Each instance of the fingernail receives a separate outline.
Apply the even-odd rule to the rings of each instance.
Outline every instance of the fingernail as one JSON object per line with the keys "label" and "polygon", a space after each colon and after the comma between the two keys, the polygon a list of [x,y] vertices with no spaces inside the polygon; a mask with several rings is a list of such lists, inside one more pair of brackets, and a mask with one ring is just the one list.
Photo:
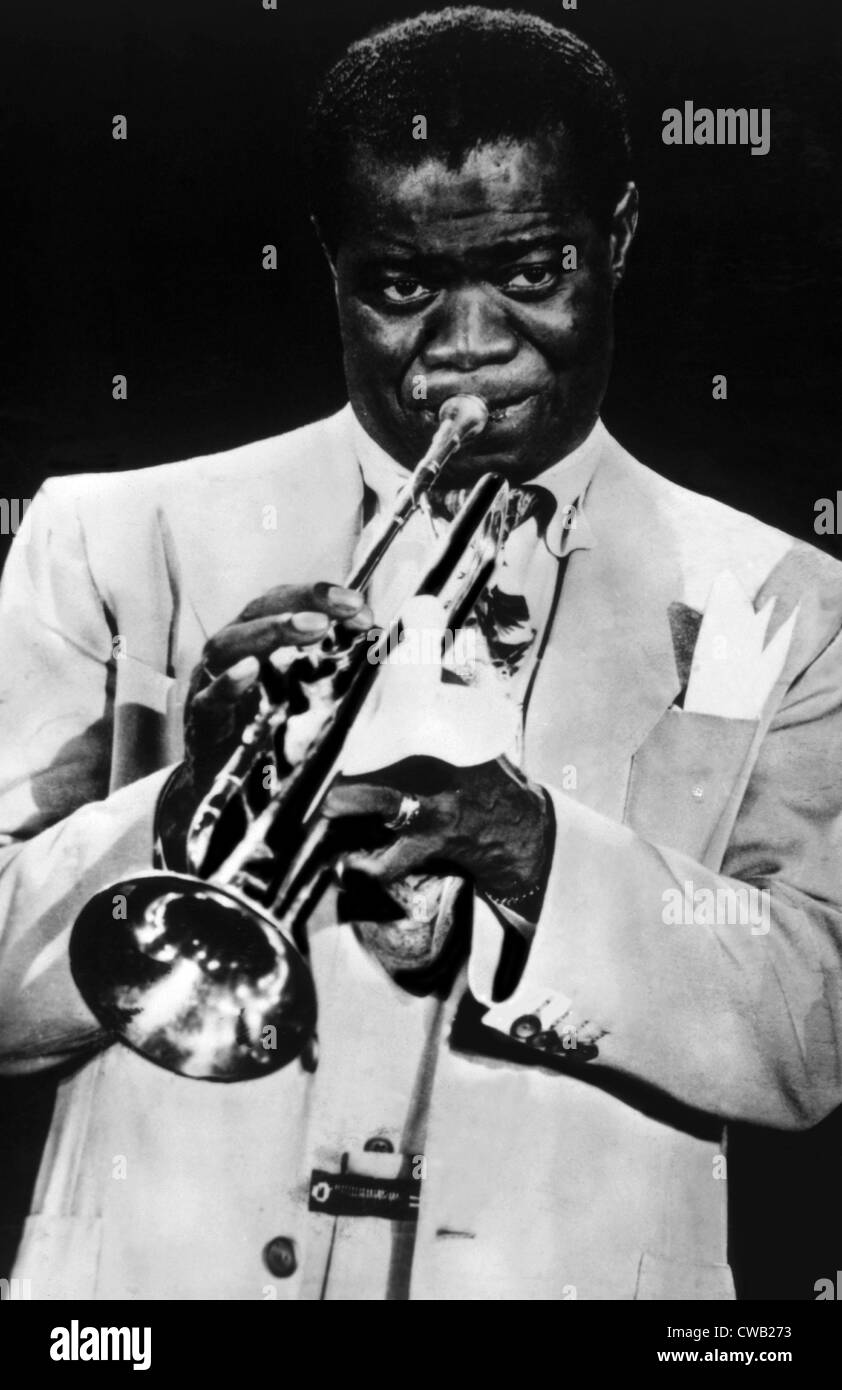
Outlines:
{"label": "fingernail", "polygon": [[371,873],[374,862],[363,852],[355,851],[346,855],[344,861],[344,871],[349,871],[367,873]]}
{"label": "fingernail", "polygon": [[256,678],[259,673],[259,663],[255,657],[249,656],[242,659],[230,668],[228,674],[230,679],[236,682],[243,681],[250,681]]}
{"label": "fingernail", "polygon": [[292,626],[301,633],[312,633],[320,631],[326,628],[328,624],[328,620],[325,615],[313,612],[303,612],[292,615]]}
{"label": "fingernail", "polygon": [[328,589],[327,598],[329,603],[333,606],[344,610],[350,613],[356,613],[361,607],[364,599],[360,593],[334,584]]}

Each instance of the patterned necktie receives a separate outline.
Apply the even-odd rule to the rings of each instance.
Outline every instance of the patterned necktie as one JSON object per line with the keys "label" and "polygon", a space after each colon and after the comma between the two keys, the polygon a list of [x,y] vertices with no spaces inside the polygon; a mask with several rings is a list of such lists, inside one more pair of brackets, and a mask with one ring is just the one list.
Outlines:
{"label": "patterned necktie", "polygon": [[[546,490],[528,486],[509,489],[508,507],[503,533],[505,538],[532,515],[542,509],[541,505],[546,497]],[[430,504],[434,514],[448,520],[454,519],[462,509],[472,489],[463,488],[444,491],[433,491],[430,495]]]}
{"label": "patterned necktie", "polygon": [[[467,625],[475,622],[485,640],[491,664],[503,679],[509,680],[516,674],[537,636],[537,630],[531,621],[528,606],[522,594],[507,592],[493,583],[482,594]],[[535,515],[539,524],[546,521],[547,504],[552,501],[545,490],[530,487],[510,488],[508,508],[503,530],[501,552],[511,534]],[[469,494],[468,488],[431,494],[430,501],[434,514],[448,520],[456,518]]]}

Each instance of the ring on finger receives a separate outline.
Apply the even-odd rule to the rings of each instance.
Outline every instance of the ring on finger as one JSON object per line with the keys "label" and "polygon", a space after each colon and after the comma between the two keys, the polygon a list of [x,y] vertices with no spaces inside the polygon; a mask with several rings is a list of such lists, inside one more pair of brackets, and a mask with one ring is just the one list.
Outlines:
{"label": "ring on finger", "polygon": [[393,831],[401,832],[407,829],[417,817],[421,808],[421,804],[417,797],[409,795],[402,795],[396,814],[384,822],[386,828]]}

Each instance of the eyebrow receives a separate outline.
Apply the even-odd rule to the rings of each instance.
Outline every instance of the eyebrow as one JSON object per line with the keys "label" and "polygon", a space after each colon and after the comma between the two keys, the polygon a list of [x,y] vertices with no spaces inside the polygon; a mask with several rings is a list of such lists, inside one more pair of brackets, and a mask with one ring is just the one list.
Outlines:
{"label": "eyebrow", "polygon": [[544,232],[536,234],[525,233],[520,236],[502,240],[481,249],[481,253],[485,253],[501,258],[515,259],[525,252],[538,249],[556,249],[567,241],[563,233],[560,229],[557,233]]}
{"label": "eyebrow", "polygon": [[499,262],[513,261],[530,252],[543,249],[556,250],[572,241],[560,230],[554,233],[542,232],[538,234],[525,233],[481,246],[468,248],[457,254],[445,252],[424,252],[408,244],[404,245],[393,243],[381,251],[375,251],[365,257],[366,264],[373,266],[393,261],[418,265],[443,265],[462,259],[491,260]]}

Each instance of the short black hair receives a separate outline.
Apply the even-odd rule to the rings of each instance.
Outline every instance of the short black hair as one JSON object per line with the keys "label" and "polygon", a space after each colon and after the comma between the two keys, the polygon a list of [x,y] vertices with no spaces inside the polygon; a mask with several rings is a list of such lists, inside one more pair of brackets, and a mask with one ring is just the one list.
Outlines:
{"label": "short black hair", "polygon": [[[584,40],[532,14],[472,6],[429,12],[390,24],[353,43],[326,74],[310,106],[306,132],[305,177],[310,208],[329,247],[335,248],[350,193],[345,177],[354,151],[367,150],[378,157],[415,165],[432,156],[457,169],[472,148],[497,140],[555,136],[562,130],[569,138],[575,180],[584,208],[605,228],[630,176],[631,152],[624,98],[612,69]],[[426,139],[413,138],[413,118],[426,117]]]}

